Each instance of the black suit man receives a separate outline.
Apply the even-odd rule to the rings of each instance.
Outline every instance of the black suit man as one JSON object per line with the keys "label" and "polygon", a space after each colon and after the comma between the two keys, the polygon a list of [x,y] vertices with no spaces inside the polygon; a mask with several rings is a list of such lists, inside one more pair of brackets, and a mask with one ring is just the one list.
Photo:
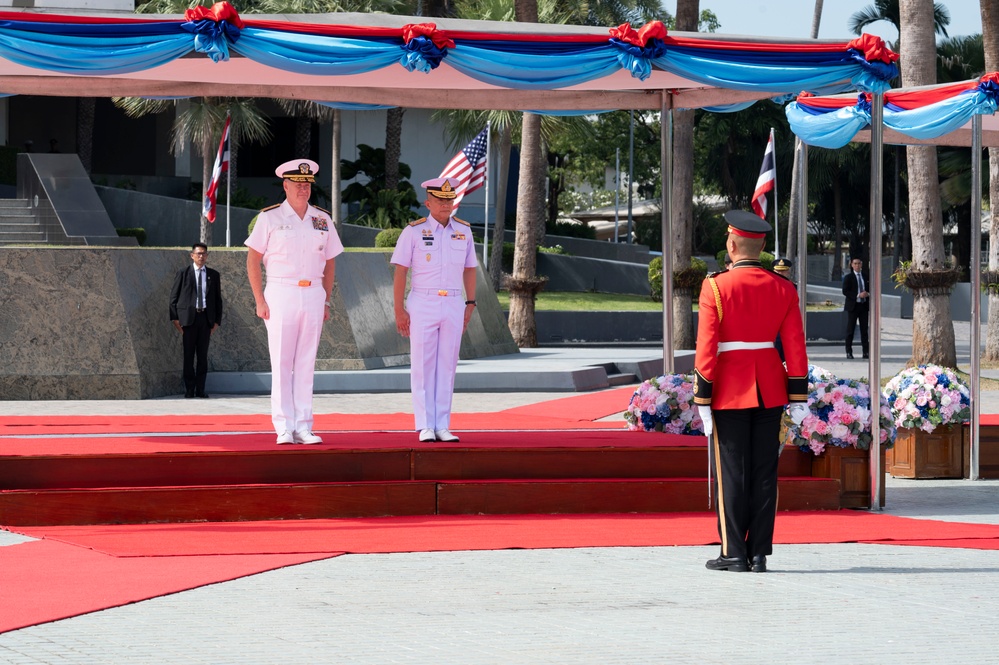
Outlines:
{"label": "black suit man", "polygon": [[863,261],[854,257],[851,261],[851,270],[843,277],[842,292],[844,296],[844,308],[846,315],[846,330],[845,345],[847,358],[853,359],[852,347],[853,343],[855,326],[859,323],[863,358],[869,358],[868,319],[869,309],[868,275],[862,271]]}
{"label": "black suit man", "polygon": [[[221,323],[223,307],[220,284],[220,276],[218,272],[205,266],[207,259],[207,246],[201,242],[192,246],[191,258],[194,264],[178,271],[171,291],[170,304],[170,316],[174,325],[183,335],[183,376],[185,384],[185,397],[208,397],[205,388],[207,373],[207,354],[211,334]],[[198,364],[195,370],[195,356]]]}

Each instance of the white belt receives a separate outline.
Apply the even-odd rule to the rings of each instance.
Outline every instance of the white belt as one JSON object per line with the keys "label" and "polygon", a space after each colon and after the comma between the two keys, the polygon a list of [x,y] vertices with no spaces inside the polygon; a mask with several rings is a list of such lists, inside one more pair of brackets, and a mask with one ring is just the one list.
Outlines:
{"label": "white belt", "polygon": [[746,342],[732,341],[730,342],[720,342],[718,345],[718,353],[737,350],[757,350],[774,348],[774,342]]}
{"label": "white belt", "polygon": [[436,296],[461,296],[463,292],[461,288],[447,289],[423,288],[415,288],[411,289],[411,292],[415,292],[420,294]]}

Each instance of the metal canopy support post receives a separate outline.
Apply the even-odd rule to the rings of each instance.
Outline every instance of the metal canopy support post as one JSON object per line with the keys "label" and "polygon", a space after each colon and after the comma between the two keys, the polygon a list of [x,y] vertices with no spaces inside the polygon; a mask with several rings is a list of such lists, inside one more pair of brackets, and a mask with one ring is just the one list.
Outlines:
{"label": "metal canopy support post", "polygon": [[797,244],[797,281],[799,296],[799,304],[803,327],[807,338],[807,319],[806,315],[807,303],[807,230],[808,206],[808,146],[801,139],[796,137],[796,148],[799,152],[798,193],[799,199],[798,210],[799,216],[797,229],[798,233]]}
{"label": "metal canopy support post", "polygon": [[969,479],[979,481],[980,449],[980,404],[979,397],[981,393],[980,376],[981,322],[980,306],[981,300],[981,278],[982,166],[982,116],[976,114],[972,119],[972,137],[971,230],[971,254],[970,277],[971,305],[970,328],[971,406]]}
{"label": "metal canopy support post", "polygon": [[663,301],[663,356],[664,374],[673,374],[675,367],[673,345],[673,313],[672,309],[673,291],[672,277],[673,273],[672,251],[669,245],[672,235],[672,194],[673,172],[673,130],[672,95],[666,91],[662,91],[660,115],[661,135],[661,198],[662,206],[661,217]]}
{"label": "metal canopy support post", "polygon": [[882,192],[883,188],[883,93],[875,93],[872,98],[871,109],[871,175],[869,233],[870,251],[869,296],[869,385],[871,400],[871,430],[872,440],[870,446],[870,511],[880,511],[883,492],[883,470],[881,462],[880,421],[880,381],[881,283],[882,279],[881,268],[883,212]]}

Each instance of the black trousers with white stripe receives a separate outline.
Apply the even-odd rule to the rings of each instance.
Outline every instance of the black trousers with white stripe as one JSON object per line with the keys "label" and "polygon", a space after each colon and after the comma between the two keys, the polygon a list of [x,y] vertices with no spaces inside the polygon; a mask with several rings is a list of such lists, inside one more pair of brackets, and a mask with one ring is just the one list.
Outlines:
{"label": "black trousers with white stripe", "polygon": [[760,407],[748,409],[716,410],[712,412],[714,422],[715,470],[717,485],[716,507],[722,556],[749,559],[757,555],[771,555],[777,499],[777,481],[780,443],[779,438],[780,422],[784,407],[765,408]]}

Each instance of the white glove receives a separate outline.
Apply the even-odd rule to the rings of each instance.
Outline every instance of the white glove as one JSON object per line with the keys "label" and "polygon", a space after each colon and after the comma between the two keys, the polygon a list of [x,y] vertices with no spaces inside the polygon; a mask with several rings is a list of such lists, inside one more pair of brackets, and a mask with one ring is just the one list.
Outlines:
{"label": "white glove", "polygon": [[791,419],[796,425],[800,425],[805,417],[809,415],[810,410],[806,403],[798,402],[789,405],[788,409],[788,413]]}
{"label": "white glove", "polygon": [[711,407],[706,405],[698,405],[697,407],[699,415],[702,421],[704,434],[710,439],[713,433],[713,420]]}

